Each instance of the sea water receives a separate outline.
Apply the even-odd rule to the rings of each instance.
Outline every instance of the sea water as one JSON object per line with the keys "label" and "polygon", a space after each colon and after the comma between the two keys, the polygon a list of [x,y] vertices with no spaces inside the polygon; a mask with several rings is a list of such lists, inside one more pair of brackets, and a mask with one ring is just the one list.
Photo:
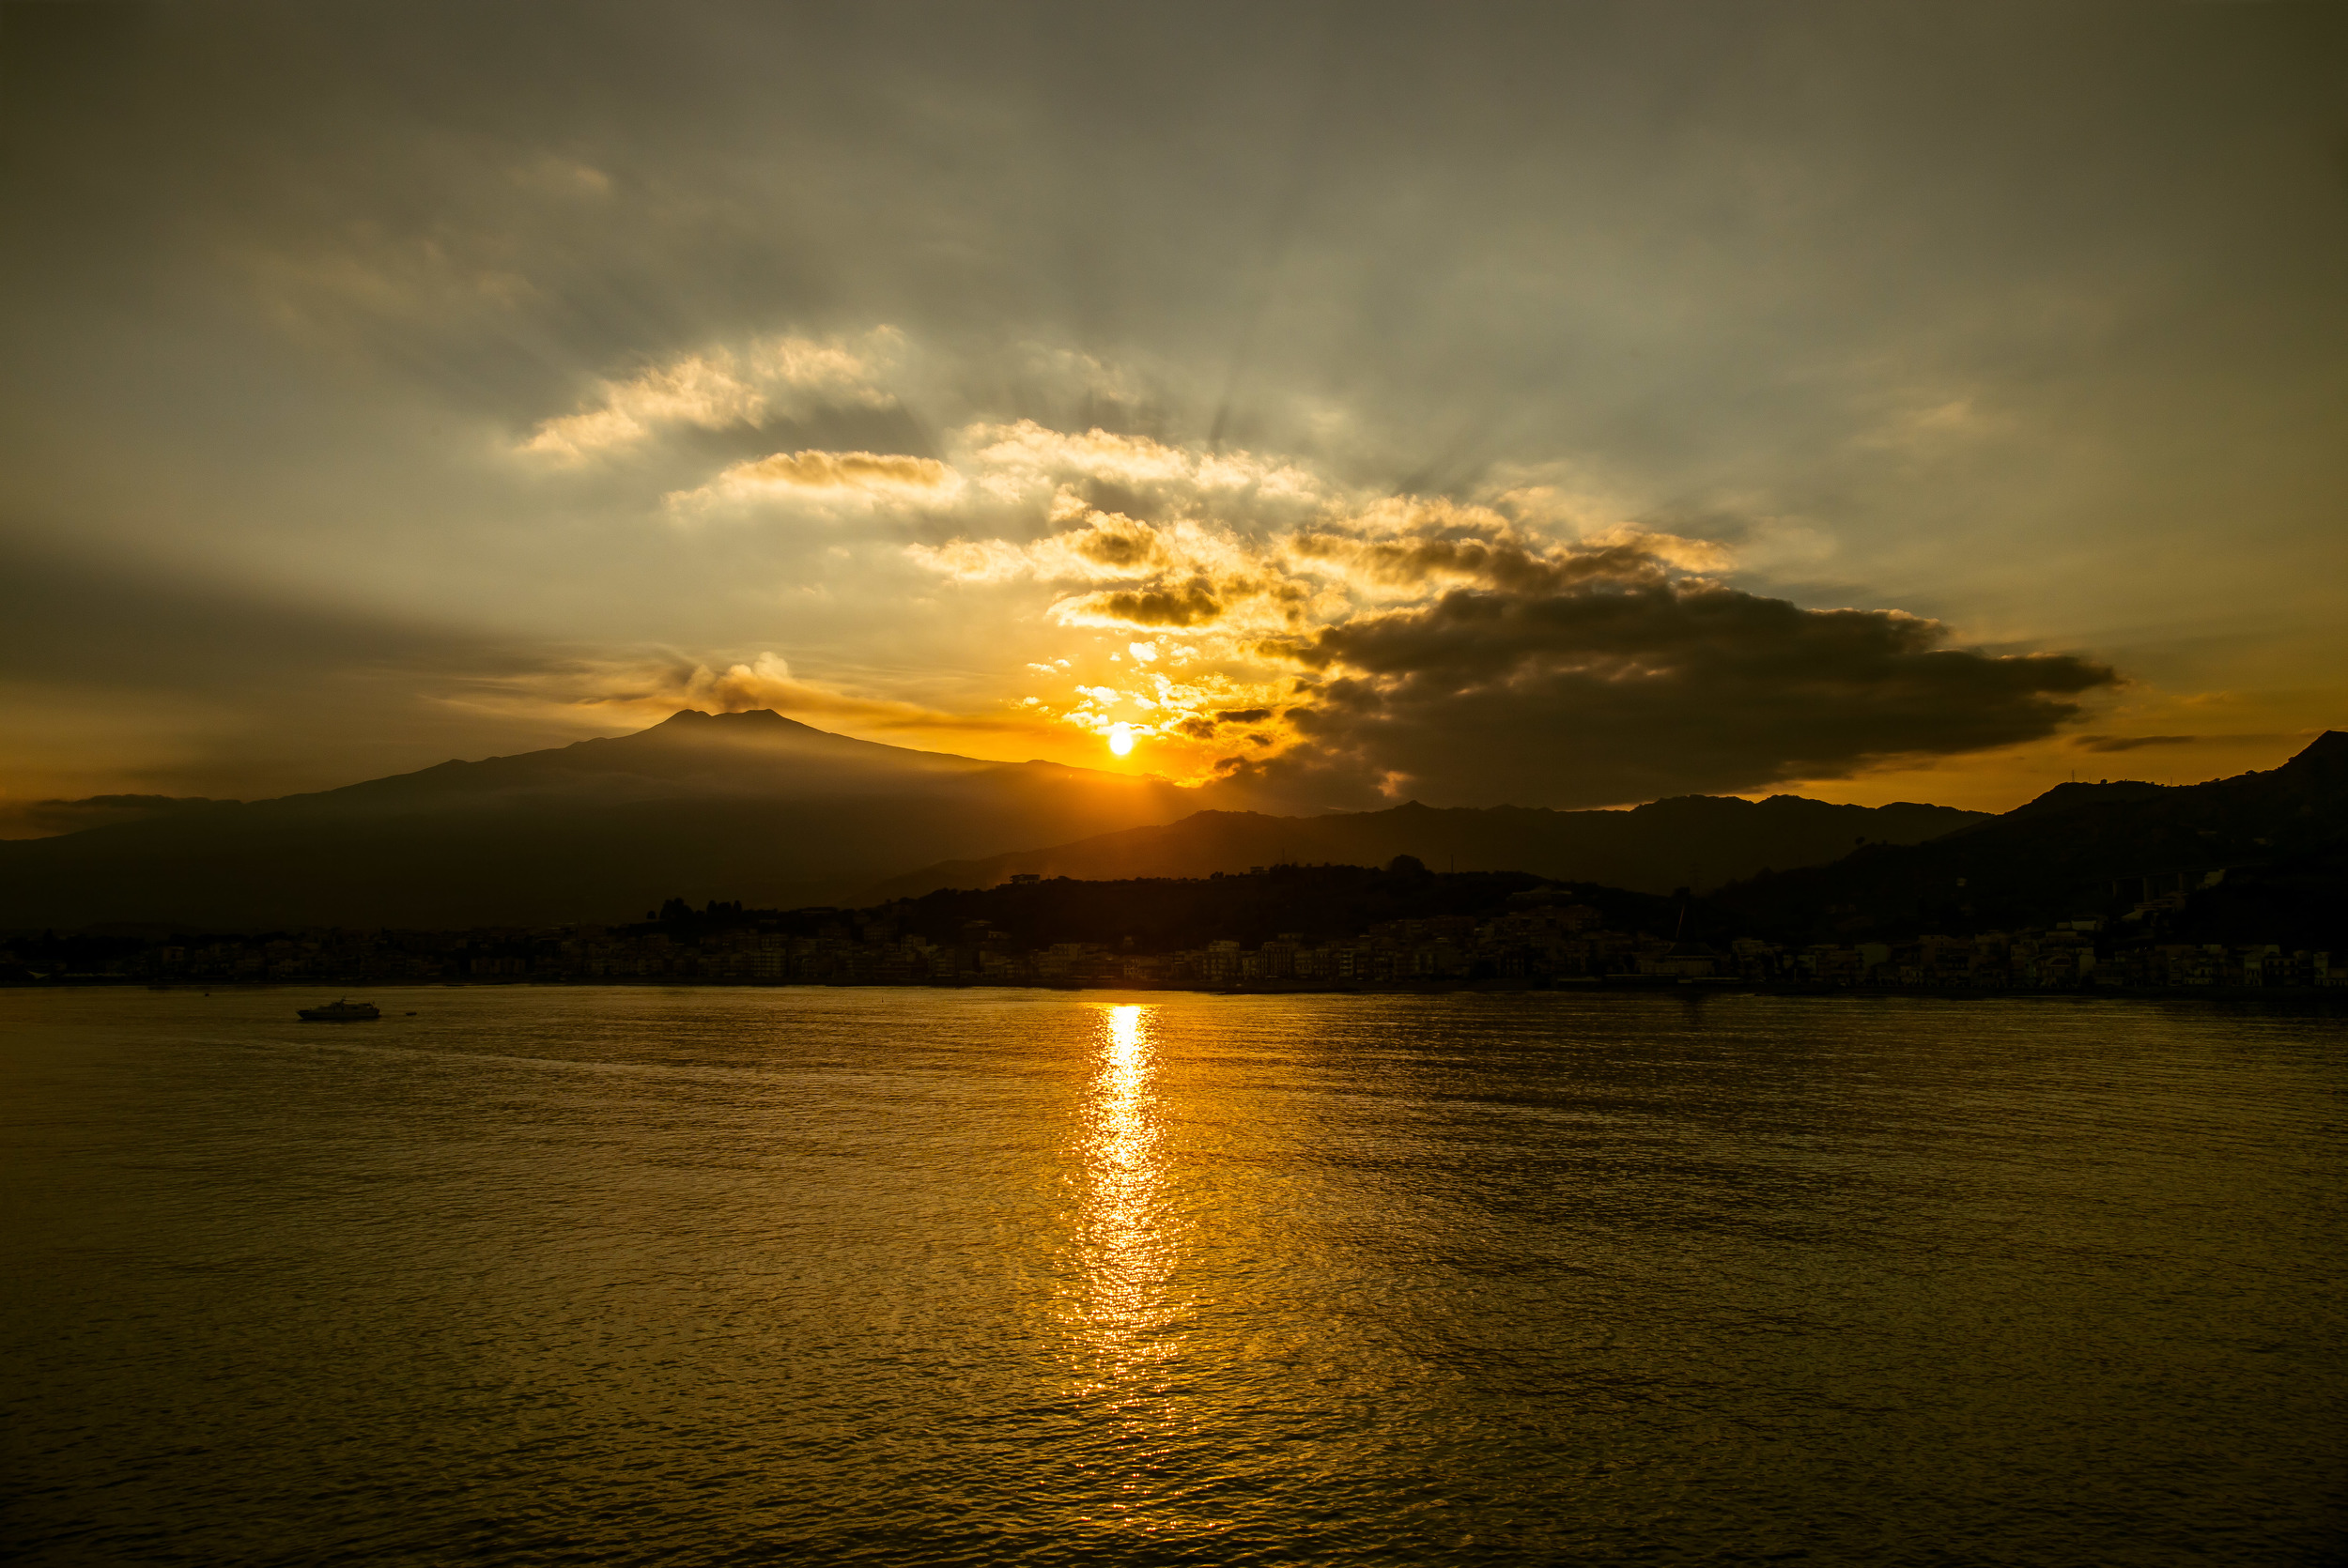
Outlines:
{"label": "sea water", "polygon": [[301,1023],[308,992],[0,992],[5,1179],[5,1547],[29,1562],[1697,1563],[2121,1564],[2322,1562],[2348,1543],[2347,1024],[2335,1018],[2133,1001],[1502,995],[1246,997],[1179,993],[480,987],[373,991],[380,1022]]}

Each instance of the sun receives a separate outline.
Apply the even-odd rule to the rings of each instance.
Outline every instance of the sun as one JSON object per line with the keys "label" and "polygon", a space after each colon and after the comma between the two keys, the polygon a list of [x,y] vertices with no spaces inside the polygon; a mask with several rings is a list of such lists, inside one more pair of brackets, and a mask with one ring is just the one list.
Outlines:
{"label": "sun", "polygon": [[1131,726],[1121,722],[1112,726],[1107,733],[1107,744],[1111,751],[1117,755],[1123,756],[1128,754],[1134,749],[1135,738]]}

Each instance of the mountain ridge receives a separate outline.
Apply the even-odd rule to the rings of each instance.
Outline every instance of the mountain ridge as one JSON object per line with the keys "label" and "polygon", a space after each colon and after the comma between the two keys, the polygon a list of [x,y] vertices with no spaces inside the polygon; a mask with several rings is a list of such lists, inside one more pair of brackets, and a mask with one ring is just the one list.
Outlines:
{"label": "mountain ridge", "polygon": [[2260,942],[2292,931],[2308,941],[2348,941],[2348,915],[2340,896],[2348,878],[2348,732],[2326,730],[2279,767],[2177,787],[2133,780],[2059,785],[2007,813],[1913,846],[1868,846],[1831,865],[1781,869],[1718,891],[1716,906],[1748,927],[1785,938],[1967,932],[2080,917],[2159,922],[2173,912],[2141,907],[2174,899],[2181,917],[2170,922],[2186,934],[2181,906],[2191,901],[2209,918],[2191,928],[2196,940],[2229,935]]}
{"label": "mountain ridge", "polygon": [[1406,853],[1438,869],[1518,871],[1654,894],[1692,887],[1762,928],[1842,933],[1854,918],[1876,928],[2016,921],[2070,903],[2111,905],[2110,882],[2219,869],[2248,899],[2263,878],[2319,901],[2348,845],[2348,734],[2327,730],[2280,768],[2181,787],[2127,780],[2059,785],[2000,817],[1906,801],[1870,808],[1802,798],[1673,797],[1628,808],[1566,812],[1537,807],[1440,807],[1411,801],[1376,812],[1281,815],[1275,803],[1038,760],[1012,763],[857,740],[765,711],[719,715],[686,709],[637,733],[425,768],[268,801],[160,801],[153,813],[43,838],[0,841],[0,928],[20,930],[142,921],[226,930],[341,925],[444,929],[626,921],[673,896],[784,907],[882,901],[1029,875],[1111,879],[1202,876],[1281,862],[1380,865]]}
{"label": "mountain ridge", "polygon": [[1910,802],[1867,808],[1776,794],[1757,803],[1737,797],[1680,796],[1626,808],[1571,811],[1525,807],[1433,807],[1413,800],[1383,811],[1297,817],[1204,809],[1172,823],[1132,828],[1057,845],[927,867],[866,888],[861,902],[917,897],[940,889],[994,886],[1019,873],[1092,880],[1197,877],[1281,862],[1379,865],[1407,853],[1438,869],[1516,870],[1658,894],[1684,886],[1701,890],[1776,866],[1804,865],[1837,858],[1862,839],[1909,842],[1965,828],[1985,814]]}

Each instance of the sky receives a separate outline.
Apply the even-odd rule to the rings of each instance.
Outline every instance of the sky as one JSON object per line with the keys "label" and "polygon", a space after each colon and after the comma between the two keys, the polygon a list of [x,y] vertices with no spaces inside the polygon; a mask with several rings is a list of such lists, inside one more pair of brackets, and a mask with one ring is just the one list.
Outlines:
{"label": "sky", "polygon": [[2068,776],[2198,779],[2276,764],[2348,715],[2348,13],[2333,5],[2020,5],[109,7],[0,7],[0,836],[58,831],[91,818],[59,801],[137,793],[254,798],[643,728],[678,708],[761,708],[891,745],[1237,783],[1305,809],[1391,804],[1607,806],[1698,792],[2011,807]]}

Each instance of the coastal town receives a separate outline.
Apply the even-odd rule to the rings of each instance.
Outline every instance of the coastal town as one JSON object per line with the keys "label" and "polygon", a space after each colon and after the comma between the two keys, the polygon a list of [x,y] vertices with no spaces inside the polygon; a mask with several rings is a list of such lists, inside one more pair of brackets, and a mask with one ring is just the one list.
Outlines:
{"label": "coastal town", "polygon": [[1231,935],[1166,950],[1142,950],[1135,941],[1026,943],[987,919],[964,920],[941,938],[917,930],[911,906],[763,913],[713,902],[696,910],[677,900],[642,924],[432,931],[320,929],[253,935],[20,937],[0,948],[0,984],[619,984],[1058,987],[1275,992],[1675,986],[1769,989],[1898,989],[1987,992],[2304,989],[2348,987],[2348,971],[2328,953],[2270,943],[2217,944],[2165,939],[2161,907],[1970,935],[1794,945],[1740,936],[1708,941],[1690,933],[1684,911],[1676,931],[1617,929],[1568,889],[1536,886],[1510,893],[1496,912],[1377,920],[1354,935],[1325,939],[1290,930],[1252,944]]}

